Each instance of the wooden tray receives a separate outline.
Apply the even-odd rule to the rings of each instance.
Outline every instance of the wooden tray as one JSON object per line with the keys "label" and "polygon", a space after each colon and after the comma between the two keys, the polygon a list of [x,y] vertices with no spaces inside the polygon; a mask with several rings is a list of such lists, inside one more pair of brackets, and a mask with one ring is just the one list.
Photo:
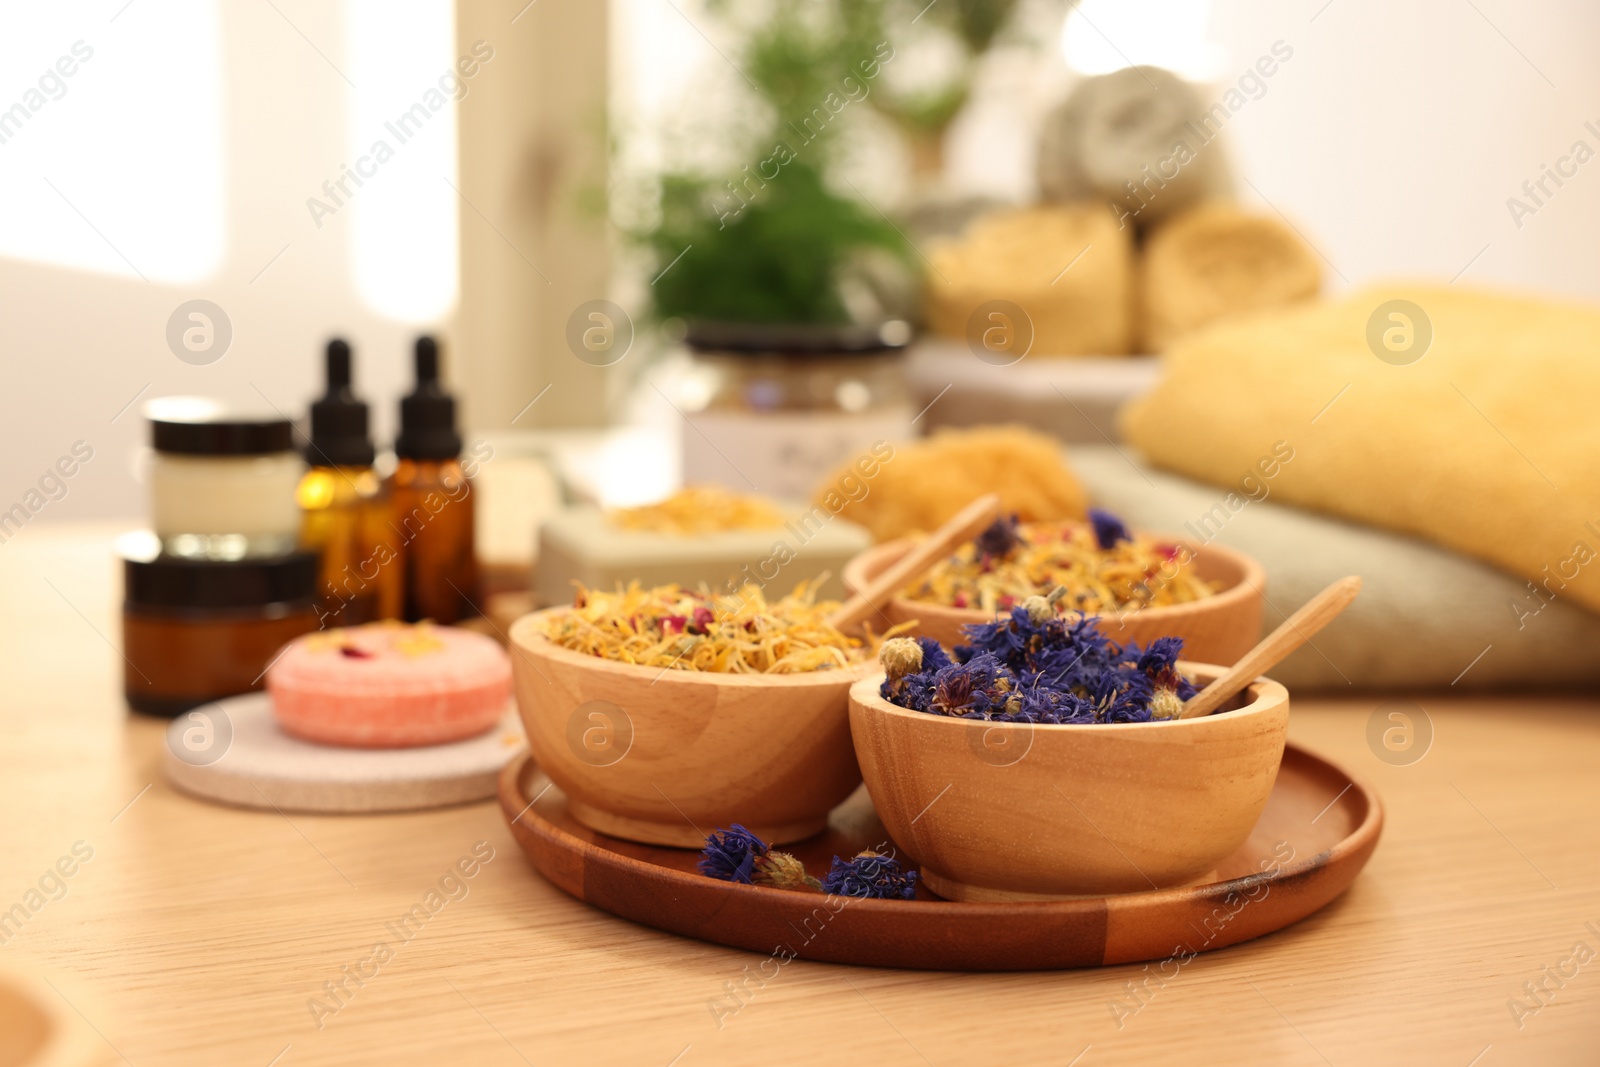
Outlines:
{"label": "wooden tray", "polygon": [[[1350,885],[1376,847],[1384,817],[1374,791],[1335,765],[1289,744],[1272,796],[1248,842],[1218,868],[1218,881],[1175,889],[1055,902],[992,904],[946,902],[921,887],[913,901],[859,900],[717,881],[694,873],[697,852],[632,843],[594,833],[569,817],[564,796],[526,755],[507,766],[500,779],[499,800],[514,836],[540,873],[570,895],[617,916],[679,934],[774,956],[878,966],[954,970],[1029,970],[1095,966],[1187,956],[1248,940],[1286,927],[1326,905]],[[884,845],[886,836],[864,788],[833,811],[828,831],[789,847],[815,876],[825,873],[832,857]]]}

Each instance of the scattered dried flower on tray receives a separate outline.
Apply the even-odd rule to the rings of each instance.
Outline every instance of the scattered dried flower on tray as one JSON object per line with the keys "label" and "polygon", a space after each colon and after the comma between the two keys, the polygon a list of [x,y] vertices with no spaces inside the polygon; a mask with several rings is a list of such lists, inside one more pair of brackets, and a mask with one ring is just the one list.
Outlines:
{"label": "scattered dried flower on tray", "polygon": [[729,828],[715,830],[707,839],[696,867],[701,874],[722,880],[793,890],[821,892],[845,897],[887,899],[913,899],[917,872],[904,872],[895,857],[867,850],[848,860],[834,856],[827,876],[820,881],[806,872],[801,862],[793,855],[773,849],[739,823]]}
{"label": "scattered dried flower on tray", "polygon": [[618,662],[687,671],[788,674],[844,667],[859,663],[871,654],[871,634],[864,638],[844,634],[826,621],[837,602],[814,602],[812,588],[804,582],[791,594],[769,603],[757,586],[747,586],[736,595],[718,596],[669,585],[646,589],[633,582],[626,590],[608,594],[579,588],[572,609],[551,614],[544,622],[543,635],[562,647]]}
{"label": "scattered dried flower on tray", "polygon": [[707,837],[697,868],[703,875],[727,881],[766,885],[784,889],[807,889],[820,891],[822,883],[806,873],[800,861],[790,854],[774,850],[739,823],[730,828],[717,830]]}
{"label": "scattered dried flower on tray", "polygon": [[681,536],[721,532],[781,528],[786,516],[772,503],[764,498],[736,493],[725,488],[707,485],[687,487],[657,503],[611,511],[608,516],[613,525],[623,529]]}
{"label": "scattered dried flower on tray", "polygon": [[1010,610],[1025,598],[1059,586],[1067,590],[1057,610],[1096,614],[1192,602],[1213,595],[1215,589],[1184,565],[1190,557],[1186,547],[1130,532],[1114,514],[1091,508],[1089,522],[1019,523],[1016,517],[1002,518],[907,587],[903,595],[913,600],[992,613]]}
{"label": "scattered dried flower on tray", "polygon": [[1183,642],[1177,637],[1158,638],[1142,649],[1136,644],[1120,645],[1103,634],[1094,617],[1057,615],[1049,598],[1032,596],[996,621],[963,627],[972,644],[957,647],[951,656],[932,638],[896,638],[883,642],[879,657],[887,674],[879,693],[896,706],[931,714],[1002,722],[1071,725],[1148,722],[1176,718],[1196,688],[1175,667]]}
{"label": "scattered dried flower on tray", "polygon": [[833,895],[861,898],[896,899],[914,899],[917,871],[903,872],[895,859],[873,851],[864,851],[848,861],[834,856],[828,875],[822,880],[822,890]]}

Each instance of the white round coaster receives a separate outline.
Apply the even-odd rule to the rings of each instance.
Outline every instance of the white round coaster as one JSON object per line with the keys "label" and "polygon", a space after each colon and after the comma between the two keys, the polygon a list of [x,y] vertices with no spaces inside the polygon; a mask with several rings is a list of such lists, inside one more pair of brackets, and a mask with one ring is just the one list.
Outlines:
{"label": "white round coaster", "polygon": [[284,733],[273,718],[270,694],[259,692],[230,698],[181,713],[169,726],[162,761],[165,775],[176,788],[199,797],[248,808],[321,813],[358,813],[426,809],[493,798],[499,772],[525,745],[525,737],[514,707],[492,731],[474,738],[438,746],[390,749],[341,748],[304,741]]}

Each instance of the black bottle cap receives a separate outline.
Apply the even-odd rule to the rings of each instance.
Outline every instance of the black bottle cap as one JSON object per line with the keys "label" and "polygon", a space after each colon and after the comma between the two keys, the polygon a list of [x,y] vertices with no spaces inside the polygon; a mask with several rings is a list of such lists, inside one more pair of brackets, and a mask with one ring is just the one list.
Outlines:
{"label": "black bottle cap", "polygon": [[326,350],[326,394],[312,403],[311,410],[311,437],[306,456],[312,466],[370,466],[375,460],[375,449],[368,432],[368,404],[356,398],[351,388],[352,362],[350,345],[342,339],[335,338],[328,343]]}
{"label": "black bottle cap", "polygon": [[437,461],[456,458],[462,450],[462,440],[455,426],[455,399],[443,389],[439,379],[439,356],[437,343],[432,336],[420,336],[415,343],[416,388],[401,400],[400,431],[395,444],[396,455],[404,459]]}

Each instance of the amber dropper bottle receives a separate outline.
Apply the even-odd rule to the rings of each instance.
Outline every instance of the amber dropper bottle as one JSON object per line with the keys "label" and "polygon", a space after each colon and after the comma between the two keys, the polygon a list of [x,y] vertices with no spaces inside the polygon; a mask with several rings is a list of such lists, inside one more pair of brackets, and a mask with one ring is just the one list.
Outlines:
{"label": "amber dropper bottle", "polygon": [[400,430],[394,446],[398,462],[392,481],[392,529],[403,543],[405,619],[412,622],[428,619],[447,624],[478,614],[473,486],[461,462],[462,440],[456,428],[455,401],[440,384],[438,344],[432,337],[422,336],[415,343],[416,390],[401,399]]}
{"label": "amber dropper bottle", "polygon": [[310,440],[305,454],[309,466],[296,491],[302,512],[301,547],[320,552],[317,610],[321,626],[343,626],[399,617],[402,609],[400,547],[388,523],[387,497],[373,466],[376,452],[368,431],[368,406],[352,393],[352,349],[343,339],[333,339],[326,347],[326,393],[312,404]]}

